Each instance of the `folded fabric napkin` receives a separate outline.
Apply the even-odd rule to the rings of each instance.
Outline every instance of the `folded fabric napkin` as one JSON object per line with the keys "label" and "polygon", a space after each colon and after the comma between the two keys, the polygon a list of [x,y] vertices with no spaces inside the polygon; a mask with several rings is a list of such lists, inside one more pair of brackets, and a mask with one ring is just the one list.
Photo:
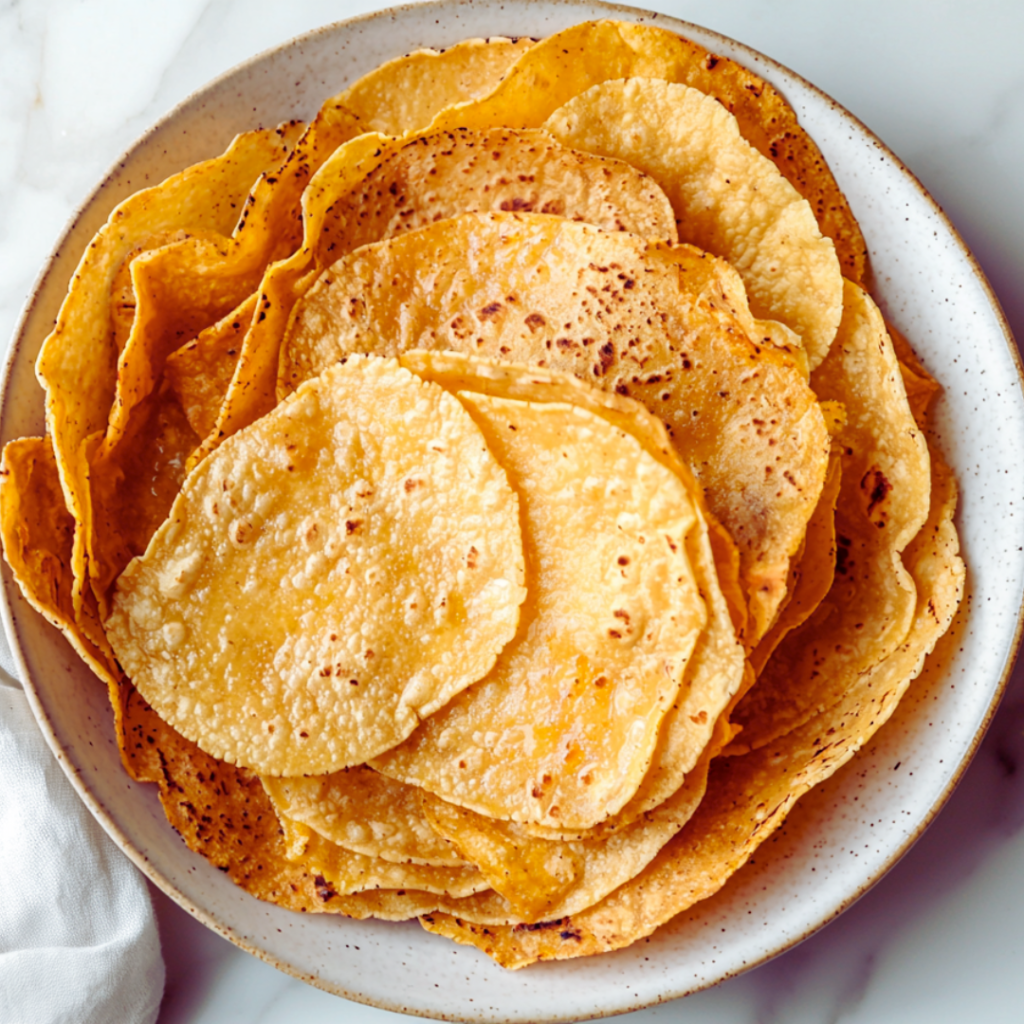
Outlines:
{"label": "folded fabric napkin", "polygon": [[146,1024],[156,1020],[164,984],[164,971],[154,913],[143,878],[109,838],[77,796],[43,738],[22,689],[14,677],[15,668],[5,639],[0,631],[0,1021],[9,1024]]}

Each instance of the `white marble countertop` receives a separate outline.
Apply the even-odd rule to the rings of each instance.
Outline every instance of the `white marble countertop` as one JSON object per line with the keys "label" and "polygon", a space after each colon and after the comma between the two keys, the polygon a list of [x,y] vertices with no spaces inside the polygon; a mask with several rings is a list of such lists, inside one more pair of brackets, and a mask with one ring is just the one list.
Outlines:
{"label": "white marble countertop", "polygon": [[[892,872],[836,922],[775,961],[701,994],[632,1015],[630,1019],[747,1024],[1011,1022],[1024,1016],[1024,671],[1018,671],[976,760],[936,823]],[[945,208],[986,271],[1018,336],[1024,338],[1024,114],[1024,6],[1009,1],[865,0],[855,4],[830,0],[649,0],[660,11],[716,29],[775,57],[835,97],[887,142]],[[0,338],[8,338],[38,270],[71,213],[117,156],[141,131],[202,83],[262,49],[327,22],[384,6],[371,0],[7,0],[0,5]],[[380,1022],[395,1015],[345,1002],[287,977],[215,936],[154,890],[169,975],[160,1024]]]}

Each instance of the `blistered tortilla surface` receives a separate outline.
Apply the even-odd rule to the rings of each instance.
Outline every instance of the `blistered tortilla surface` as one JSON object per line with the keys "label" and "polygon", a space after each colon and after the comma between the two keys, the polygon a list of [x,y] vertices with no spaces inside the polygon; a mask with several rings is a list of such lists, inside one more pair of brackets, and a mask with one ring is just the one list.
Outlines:
{"label": "blistered tortilla surface", "polygon": [[503,651],[490,675],[425,722],[408,741],[372,763],[379,770],[493,818],[586,828],[617,812],[634,794],[652,760],[661,722],[676,698],[693,647],[706,622],[706,610],[689,563],[685,539],[698,526],[693,503],[681,481],[644,452],[636,440],[585,409],[560,403],[535,404],[463,392],[458,397],[469,408],[521,498],[528,592],[517,638]]}
{"label": "blistered tortilla surface", "polygon": [[712,512],[728,530],[740,551],[741,577],[751,611],[750,643],[769,629],[784,594],[790,558],[798,549],[823,486],[830,442],[817,399],[807,382],[800,361],[765,335],[767,324],[750,316],[740,278],[724,262],[687,246],[669,246],[538,214],[467,214],[359,250],[330,267],[295,309],[282,352],[279,384],[290,389],[350,351],[397,355],[409,349],[454,350],[571,373],[607,391],[633,397],[665,421],[678,454],[696,473]]}
{"label": "blistered tortilla surface", "polygon": [[107,630],[121,663],[147,700],[178,729],[214,755],[270,775],[326,773],[381,753],[408,736],[419,722],[487,672],[516,629],[524,580],[517,500],[473,421],[453,397],[387,360],[356,358],[334,368],[224,447],[192,476],[143,558],[135,560],[121,577]]}

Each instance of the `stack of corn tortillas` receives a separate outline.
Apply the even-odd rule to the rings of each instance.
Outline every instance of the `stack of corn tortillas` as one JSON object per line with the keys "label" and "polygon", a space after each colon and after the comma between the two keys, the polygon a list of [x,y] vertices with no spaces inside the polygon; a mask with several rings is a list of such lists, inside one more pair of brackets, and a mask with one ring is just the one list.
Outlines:
{"label": "stack of corn tortillas", "polygon": [[607,21],[582,24],[542,41],[475,40],[390,61],[324,104],[314,122],[240,135],[225,153],[126,199],[88,247],[37,367],[46,395],[47,436],[13,441],[4,450],[0,519],[5,556],[28,600],[58,627],[109,688],[125,769],[158,785],[170,825],[249,893],[298,911],[420,920],[427,929],[479,947],[507,968],[627,946],[724,885],[804,793],[845,763],[886,720],[951,620],[963,590],[952,475],[925,439],[929,403],[938,388],[865,291],[865,241],[823,158],[779,93],[744,68],[661,29]]}

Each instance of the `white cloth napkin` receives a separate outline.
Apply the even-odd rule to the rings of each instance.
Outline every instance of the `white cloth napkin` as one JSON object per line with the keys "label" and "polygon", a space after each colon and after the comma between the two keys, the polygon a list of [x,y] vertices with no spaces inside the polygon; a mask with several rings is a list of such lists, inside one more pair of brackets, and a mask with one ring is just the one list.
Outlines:
{"label": "white cloth napkin", "polygon": [[21,688],[13,676],[14,667],[6,641],[0,629],[0,1020],[5,1024],[151,1024],[156,1020],[164,984],[164,969],[153,909],[143,878],[100,827],[77,796],[43,738]]}

